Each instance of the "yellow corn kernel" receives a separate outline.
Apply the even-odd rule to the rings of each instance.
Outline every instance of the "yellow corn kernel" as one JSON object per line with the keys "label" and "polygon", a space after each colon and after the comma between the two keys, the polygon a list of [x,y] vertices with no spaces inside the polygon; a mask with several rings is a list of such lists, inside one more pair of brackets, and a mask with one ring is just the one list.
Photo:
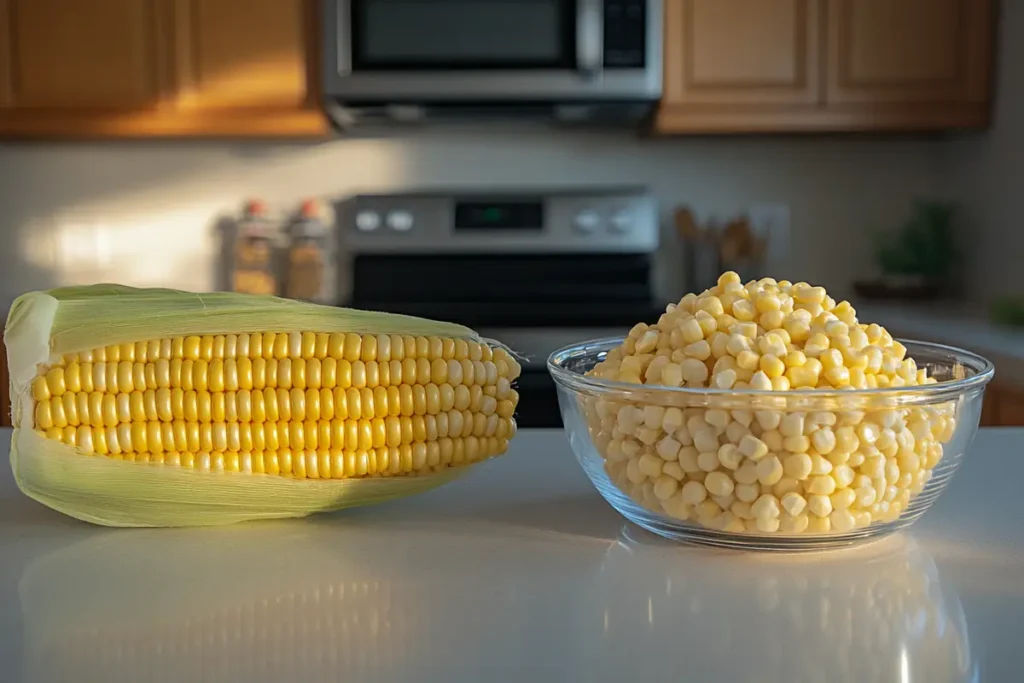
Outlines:
{"label": "yellow corn kernel", "polygon": [[[512,419],[519,397],[511,387],[521,368],[509,354],[477,342],[436,337],[295,332],[268,332],[237,335],[200,335],[120,344],[77,353],[62,365],[43,369],[32,384],[34,428],[48,437],[97,454],[128,461],[208,471],[273,474],[313,479],[413,473],[452,464],[467,463],[502,452],[515,429]],[[695,362],[711,358],[712,348],[702,337],[690,351]],[[700,313],[702,322],[715,321],[708,312]]]}

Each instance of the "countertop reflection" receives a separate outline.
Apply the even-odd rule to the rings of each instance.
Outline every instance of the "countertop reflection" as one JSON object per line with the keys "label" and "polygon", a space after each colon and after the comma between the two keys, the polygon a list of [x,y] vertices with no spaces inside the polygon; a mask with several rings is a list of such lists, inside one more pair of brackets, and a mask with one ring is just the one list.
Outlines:
{"label": "countertop reflection", "polygon": [[16,493],[7,470],[0,477],[0,680],[31,683],[57,681],[518,681],[681,680],[690,681],[1012,681],[1017,670],[1015,622],[1024,606],[1024,557],[1018,520],[1024,519],[1024,501],[1012,497],[1023,472],[1024,429],[982,431],[960,476],[915,531],[856,548],[814,555],[754,555],[677,546],[624,523],[589,487],[560,432],[523,432],[509,455],[440,490],[387,506],[302,520],[194,530],[114,530],[82,525],[41,507]]}

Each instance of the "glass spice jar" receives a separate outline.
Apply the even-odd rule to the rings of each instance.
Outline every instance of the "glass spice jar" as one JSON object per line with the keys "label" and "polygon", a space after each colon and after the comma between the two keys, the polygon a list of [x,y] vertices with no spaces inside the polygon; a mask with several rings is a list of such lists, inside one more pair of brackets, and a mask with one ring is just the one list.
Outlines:
{"label": "glass spice jar", "polygon": [[280,284],[275,265],[276,230],[268,218],[266,203],[254,199],[247,204],[244,216],[238,227],[234,248],[234,262],[232,282],[232,291],[240,293],[270,295],[277,295],[280,290]]}
{"label": "glass spice jar", "polygon": [[319,207],[315,201],[309,199],[303,203],[300,213],[289,230],[291,240],[287,258],[286,295],[289,298],[319,303],[328,303],[329,291],[327,276],[329,247],[326,226],[319,216]]}

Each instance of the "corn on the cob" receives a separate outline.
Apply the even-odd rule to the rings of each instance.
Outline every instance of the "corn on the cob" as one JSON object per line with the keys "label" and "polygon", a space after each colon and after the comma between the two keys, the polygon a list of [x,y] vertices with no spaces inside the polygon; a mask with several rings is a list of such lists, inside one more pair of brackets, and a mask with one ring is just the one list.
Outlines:
{"label": "corn on the cob", "polygon": [[[289,480],[343,480],[404,475],[427,475],[501,454],[516,431],[513,416],[519,396],[512,387],[520,367],[503,348],[493,348],[459,326],[381,314],[371,314],[243,295],[202,295],[122,288],[84,288],[26,295],[12,309],[7,335],[12,375],[16,453],[25,451],[18,439],[40,438],[48,444],[62,444],[66,454],[102,456],[105,460],[155,464],[190,470],[268,475]],[[39,442],[28,442],[28,451],[41,448]]]}

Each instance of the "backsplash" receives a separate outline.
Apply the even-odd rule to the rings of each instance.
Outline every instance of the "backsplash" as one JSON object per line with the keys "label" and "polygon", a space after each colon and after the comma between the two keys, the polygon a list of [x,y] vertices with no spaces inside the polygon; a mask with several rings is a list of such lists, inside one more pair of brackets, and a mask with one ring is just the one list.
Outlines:
{"label": "backsplash", "polygon": [[639,139],[624,133],[519,130],[512,132],[425,132],[412,136],[342,139],[323,144],[127,143],[0,146],[0,311],[25,290],[99,281],[203,290],[217,287],[220,256],[217,221],[240,210],[245,198],[260,197],[277,213],[291,212],[308,196],[331,200],[357,192],[422,187],[624,184],[646,184],[662,202],[664,243],[657,266],[657,288],[666,297],[678,297],[683,290],[683,257],[669,223],[673,208],[685,202],[700,215],[731,215],[756,204],[781,203],[791,207],[792,221],[788,263],[777,264],[791,277],[813,281],[844,295],[851,281],[872,268],[867,231],[897,225],[914,197],[933,194],[942,187],[942,142],[935,140],[832,138]]}

